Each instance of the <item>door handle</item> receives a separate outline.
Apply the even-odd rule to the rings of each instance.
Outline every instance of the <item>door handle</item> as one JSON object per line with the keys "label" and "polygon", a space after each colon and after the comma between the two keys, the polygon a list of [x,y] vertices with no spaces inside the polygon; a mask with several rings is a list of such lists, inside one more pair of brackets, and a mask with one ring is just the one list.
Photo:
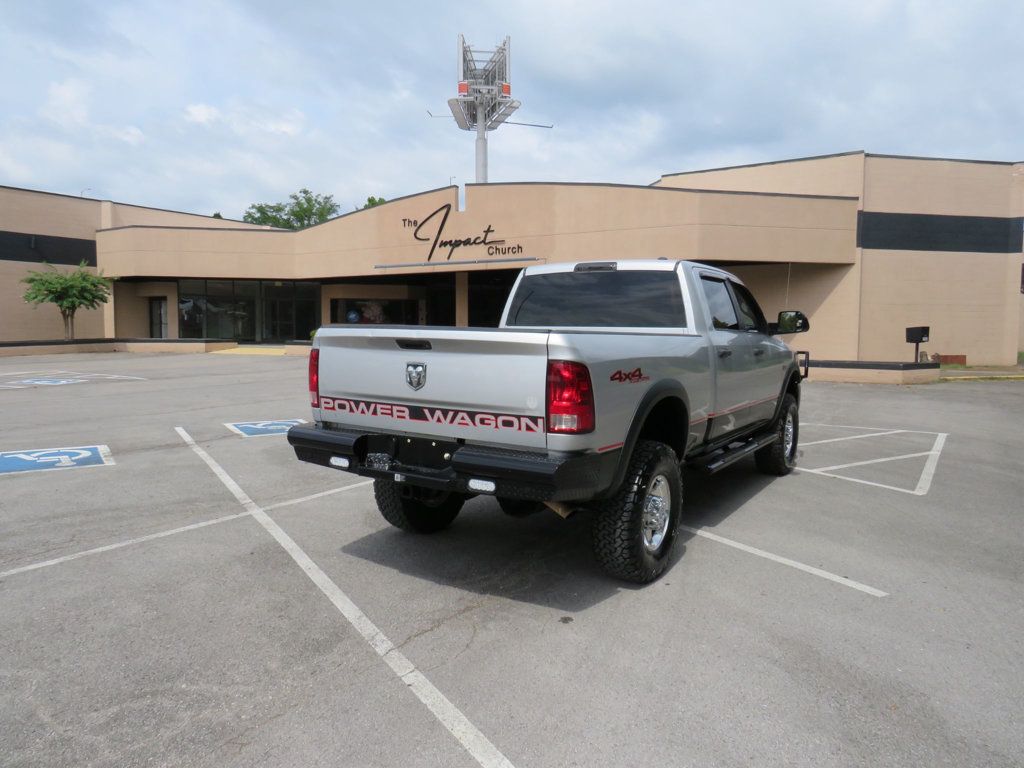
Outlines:
{"label": "door handle", "polygon": [[754,356],[761,356],[765,354],[765,350],[763,349],[758,349],[753,352]]}
{"label": "door handle", "polygon": [[723,359],[728,357],[732,355],[732,351],[728,349],[723,349],[718,352],[718,357]]}

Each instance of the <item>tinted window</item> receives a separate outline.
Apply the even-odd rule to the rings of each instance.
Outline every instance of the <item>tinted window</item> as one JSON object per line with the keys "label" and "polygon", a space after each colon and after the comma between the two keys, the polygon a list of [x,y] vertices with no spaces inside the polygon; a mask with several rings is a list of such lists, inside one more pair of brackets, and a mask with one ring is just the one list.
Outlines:
{"label": "tinted window", "polygon": [[715,329],[739,330],[739,324],[733,304],[727,288],[724,282],[720,280],[701,278],[702,285],[712,318],[712,324]]}
{"label": "tinted window", "polygon": [[521,281],[509,312],[507,324],[511,326],[618,327],[684,327],[686,322],[678,274],[673,271],[602,271],[598,272],[565,272],[531,275]]}
{"label": "tinted window", "polygon": [[741,329],[746,330],[755,329],[762,332],[767,332],[767,325],[763,313],[751,293],[743,286],[734,282],[729,281],[735,295],[740,315]]}

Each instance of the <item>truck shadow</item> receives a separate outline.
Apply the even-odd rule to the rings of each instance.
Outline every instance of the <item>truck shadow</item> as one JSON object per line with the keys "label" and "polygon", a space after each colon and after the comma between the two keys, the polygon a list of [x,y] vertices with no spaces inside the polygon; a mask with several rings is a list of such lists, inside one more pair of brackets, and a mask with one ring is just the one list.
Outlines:
{"label": "truck shadow", "polygon": [[[495,596],[571,613],[583,611],[620,592],[645,588],[605,576],[590,551],[590,514],[583,510],[564,520],[548,509],[521,519],[504,515],[493,498],[479,497],[468,502],[452,527],[430,536],[411,535],[387,527],[344,545],[342,552],[416,578],[478,594]],[[772,481],[742,463],[712,478],[688,472],[684,475],[686,494],[682,523],[693,528],[713,527],[746,504]],[[684,577],[686,544],[694,534],[680,530],[671,566],[665,577]]]}

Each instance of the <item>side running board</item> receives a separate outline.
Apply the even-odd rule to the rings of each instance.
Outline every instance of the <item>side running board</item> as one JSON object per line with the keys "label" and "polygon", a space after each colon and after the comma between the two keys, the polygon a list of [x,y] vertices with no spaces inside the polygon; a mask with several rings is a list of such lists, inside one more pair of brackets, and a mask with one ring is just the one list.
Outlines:
{"label": "side running board", "polygon": [[777,433],[772,433],[739,441],[705,455],[689,458],[687,464],[697,470],[710,474],[715,473],[752,454],[759,449],[773,443],[777,438]]}

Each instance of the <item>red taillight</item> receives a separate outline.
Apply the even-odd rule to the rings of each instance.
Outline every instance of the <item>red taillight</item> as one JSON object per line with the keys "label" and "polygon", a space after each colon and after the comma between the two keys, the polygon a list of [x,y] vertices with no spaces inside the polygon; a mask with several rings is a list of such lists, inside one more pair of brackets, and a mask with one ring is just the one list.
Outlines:
{"label": "red taillight", "polygon": [[319,402],[318,372],[319,354],[319,348],[314,348],[310,350],[308,367],[308,376],[310,400],[312,408],[319,408]]}
{"label": "red taillight", "polygon": [[593,431],[595,424],[595,410],[592,383],[588,369],[584,364],[573,361],[550,360],[548,365],[547,382],[547,426],[549,432],[577,434]]}

